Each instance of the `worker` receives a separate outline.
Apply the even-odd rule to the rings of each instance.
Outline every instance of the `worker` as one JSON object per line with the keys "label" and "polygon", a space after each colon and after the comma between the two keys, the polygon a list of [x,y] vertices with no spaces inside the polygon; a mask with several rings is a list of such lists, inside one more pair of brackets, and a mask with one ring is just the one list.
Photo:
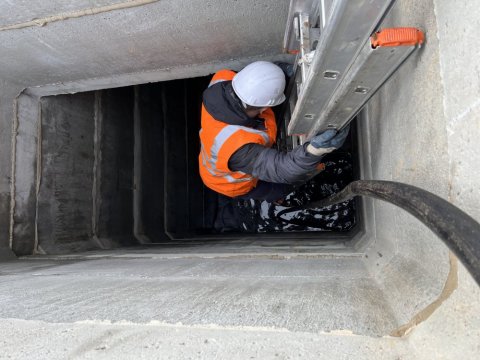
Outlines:
{"label": "worker", "polygon": [[200,137],[201,143],[201,151],[199,157],[200,175],[205,185],[216,192],[232,198],[265,200],[269,202],[281,201],[292,189],[292,185],[297,185],[303,183],[318,173],[322,168],[321,160],[324,155],[342,146],[348,133],[348,128],[341,131],[328,130],[312,138],[311,141],[288,152],[284,152],[271,148],[276,140],[277,130],[274,112],[270,108],[285,102],[285,75],[280,67],[270,62],[258,61],[250,64],[237,73],[230,70],[220,70],[213,77],[208,87],[203,94]]}

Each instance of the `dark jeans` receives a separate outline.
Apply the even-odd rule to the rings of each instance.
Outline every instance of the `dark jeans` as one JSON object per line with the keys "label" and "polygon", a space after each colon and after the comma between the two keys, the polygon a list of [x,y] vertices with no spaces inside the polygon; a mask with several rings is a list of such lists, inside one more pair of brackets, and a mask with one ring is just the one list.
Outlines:
{"label": "dark jeans", "polygon": [[262,201],[264,200],[271,203],[283,199],[293,190],[293,186],[284,184],[272,183],[262,181],[258,181],[257,186],[248,193],[239,197],[233,198],[218,194],[218,198],[214,221],[214,229],[219,232],[235,232],[247,230],[241,224],[251,218],[242,216],[242,206],[238,206],[237,200],[246,200],[253,199]]}
{"label": "dark jeans", "polygon": [[293,186],[291,185],[276,183],[272,183],[259,180],[256,187],[254,188],[248,193],[243,195],[236,198],[246,200],[251,199],[260,200],[264,200],[268,202],[274,202],[283,199],[287,195],[293,190]]}

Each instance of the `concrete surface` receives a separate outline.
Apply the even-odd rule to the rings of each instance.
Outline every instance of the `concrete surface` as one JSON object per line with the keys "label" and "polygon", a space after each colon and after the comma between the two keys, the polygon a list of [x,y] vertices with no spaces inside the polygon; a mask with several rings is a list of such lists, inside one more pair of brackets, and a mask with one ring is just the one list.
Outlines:
{"label": "concrete surface", "polygon": [[132,239],[133,229],[133,168],[134,164],[133,151],[133,121],[134,93],[133,88],[120,88],[95,92],[100,98],[96,106],[96,127],[99,135],[95,145],[97,162],[95,166],[97,171],[95,176],[97,196],[94,208],[96,214],[94,234],[97,238],[124,245],[131,245],[137,243]]}
{"label": "concrete surface", "polygon": [[91,321],[68,324],[55,324],[33,321],[7,319],[0,321],[0,344],[4,353],[9,354],[8,359],[133,359],[313,359],[337,360],[361,359],[409,359],[411,352],[406,342],[395,338],[376,338],[354,335],[347,332],[329,333],[316,333],[290,332],[282,329],[237,327],[205,326],[190,326],[157,322],[142,325],[125,322],[116,323]]}
{"label": "concrete surface", "polygon": [[459,281],[458,289],[447,299],[438,310],[434,312],[428,320],[421,323],[413,329],[408,337],[408,340],[415,352],[420,357],[435,359],[476,359],[480,353],[480,313],[479,309],[480,293],[480,289],[467,272],[464,267],[460,265],[458,273]]}
{"label": "concrete surface", "polygon": [[[217,1],[163,0],[140,6],[91,15],[49,23],[42,27],[36,26],[15,30],[0,30],[0,76],[5,79],[28,79],[28,86],[40,85],[98,77],[102,77],[211,62],[233,60],[248,57],[280,53],[288,5],[287,0]],[[32,18],[61,13],[68,7],[79,9],[86,1],[68,6],[57,0],[41,5],[38,12],[28,11],[28,17]],[[12,4],[3,2],[0,8],[0,13],[12,12]]]}
{"label": "concrete surface", "polygon": [[[51,100],[46,98],[41,103],[41,116],[42,120],[41,141],[42,153],[39,166],[41,175],[36,206],[37,218],[37,244],[45,252],[60,246],[79,251],[93,248],[90,242],[92,234],[92,196],[93,180],[94,144],[93,133],[95,125],[93,121],[95,94],[90,92],[73,97],[61,96]],[[23,239],[17,236],[18,243]]]}
{"label": "concrete surface", "polygon": [[7,0],[3,2],[2,12],[0,15],[0,27],[4,27],[10,25],[29,21],[33,19],[38,19],[59,13],[64,13],[108,5],[125,2],[121,0],[77,0],[74,2],[56,1],[30,0]]}
{"label": "concrete surface", "polygon": [[480,194],[478,190],[480,175],[480,155],[478,139],[480,135],[480,63],[480,45],[477,40],[476,34],[480,28],[480,20],[477,7],[472,2],[466,1],[444,2],[435,0],[435,11],[437,18],[437,35],[439,39],[440,61],[440,71],[442,78],[444,125],[447,130],[449,167],[449,183],[448,200],[463,209],[476,219],[480,221]]}
{"label": "concrete surface", "polygon": [[393,313],[375,282],[371,279],[360,259],[324,259],[320,261],[305,259],[274,260],[262,258],[252,259],[230,257],[225,259],[186,258],[168,259],[141,257],[72,261],[32,260],[13,263],[0,264],[0,318],[12,318],[50,322],[73,322],[89,320],[127,321],[137,323],[147,323],[154,320],[190,325],[211,324],[222,326],[243,326],[284,328],[291,331],[310,332],[348,330],[355,334],[375,336],[387,335],[398,326]]}
{"label": "concrete surface", "polygon": [[[10,245],[14,252],[20,254],[30,254],[35,242],[35,232],[37,177],[38,127],[39,112],[40,108],[37,96],[36,97],[23,94],[11,100],[15,107],[15,110],[11,116],[11,122],[14,129],[15,137],[10,136],[6,143],[13,142],[12,157],[13,165],[10,173],[11,179],[11,184],[13,188],[13,199],[9,218],[11,218]],[[27,240],[17,243],[12,240],[16,237]]]}
{"label": "concrete surface", "polygon": [[[447,250],[427,229],[401,210],[375,201],[371,215],[375,237],[362,262],[358,258],[304,263],[286,259],[281,272],[273,261],[267,267],[281,275],[262,277],[261,260],[228,265],[230,272],[212,262],[201,273],[205,278],[192,277],[193,273],[167,272],[178,260],[162,260],[164,267],[156,276],[154,268],[139,260],[127,259],[125,272],[115,272],[113,262],[98,260],[96,272],[85,271],[81,264],[11,263],[0,270],[2,339],[8,355],[27,358],[36,348],[38,357],[49,358],[48,350],[64,354],[62,347],[50,346],[52,339],[72,343],[73,355],[85,356],[112,348],[104,355],[114,357],[126,349],[109,341],[126,344],[124,336],[136,331],[151,336],[169,333],[168,344],[182,344],[168,325],[156,327],[153,334],[143,325],[42,323],[84,320],[94,316],[107,320],[177,321],[186,319],[187,324],[204,324],[220,318],[225,320],[220,327],[236,325],[284,327],[296,331],[285,336],[276,330],[268,342],[252,344],[249,336],[260,331],[232,333],[219,354],[245,354],[252,349],[252,356],[268,357],[274,345],[286,350],[285,357],[295,357],[297,348],[311,349],[304,341],[312,338],[301,331],[348,328],[356,333],[385,336],[392,328],[407,324],[430,305],[442,300],[430,316],[410,328],[404,340],[408,348],[396,341],[359,336],[316,336],[318,347],[308,352],[312,358],[365,357],[373,355],[363,345],[385,357],[424,358],[469,359],[478,356],[480,299],[477,286],[461,266],[452,293],[442,299],[447,276],[452,273]],[[44,26],[0,31],[0,244],[8,245],[10,177],[10,139],[14,99],[24,87],[30,88],[24,93],[39,96],[208,74],[222,66],[238,67],[254,59],[276,55],[281,42],[288,1],[229,1],[225,7],[218,7],[218,2],[172,1],[166,0],[139,7],[57,21]],[[475,3],[467,0],[447,2],[436,0],[416,1],[398,0],[386,21],[387,25],[420,26],[426,31],[427,42],[385,86],[369,105],[363,134],[369,134],[369,149],[364,162],[370,162],[372,178],[400,181],[419,186],[450,200],[480,220],[479,157],[479,45],[475,37],[479,29],[479,11]],[[32,199],[37,144],[27,139],[36,135],[35,101],[28,107],[21,107],[17,150],[21,150],[15,179],[17,207],[15,230],[34,238],[31,221],[25,221]],[[0,5],[0,14],[12,13],[13,18],[1,21],[2,26],[51,14],[50,8],[60,12],[71,10],[65,2],[56,1],[22,12],[21,6],[12,12],[12,0]],[[180,336],[191,336],[192,345],[204,338],[203,329],[180,325]],[[220,308],[221,303],[203,302],[201,299],[238,301],[239,308]],[[123,297],[133,309],[115,303],[114,311],[109,309],[111,301]],[[153,307],[154,301],[171,306],[171,312]],[[195,270],[193,263],[183,259],[179,264]],[[237,348],[239,336],[251,345]],[[253,271],[236,276],[246,267]],[[121,326],[119,339],[112,333]],[[197,356],[187,347],[186,356]],[[258,305],[247,299],[265,300]],[[29,321],[5,320],[6,316]],[[363,313],[354,312],[353,308],[369,310]],[[81,338],[66,338],[72,332]],[[93,279],[100,287],[91,289]],[[165,291],[151,295],[151,289]],[[244,311],[251,317],[237,317]],[[100,340],[84,331],[99,335]]]}
{"label": "concrete surface", "polygon": [[11,172],[11,158],[12,154],[11,137],[12,133],[13,103],[13,99],[21,89],[18,85],[8,83],[4,80],[0,80],[0,156],[0,248],[9,248],[10,246],[10,195],[11,190],[10,186]]}
{"label": "concrete surface", "polygon": [[[425,31],[427,40],[424,46],[413,54],[371,100],[368,107],[368,125],[369,129],[372,178],[378,180],[392,180],[417,186],[444,198],[448,198],[449,180],[447,135],[443,113],[443,97],[439,59],[439,43],[436,36],[437,28],[433,1],[414,2],[397,1],[384,22],[384,27],[407,26],[419,27]],[[374,209],[376,242],[367,253],[366,261],[382,286],[393,308],[405,310],[396,314],[400,323],[407,323],[413,314],[425,307],[441,293],[449,270],[448,250],[434,234],[410,215],[392,205],[375,200]]]}
{"label": "concrete surface", "polygon": [[[386,26],[417,26],[425,30],[427,40],[424,47],[410,58],[372,101],[368,109],[372,178],[399,181],[418,186],[449,200],[480,221],[478,205],[480,201],[479,184],[478,168],[480,145],[472,140],[479,136],[478,84],[479,70],[479,45],[471,38],[479,29],[478,12],[469,1],[443,2],[439,1],[407,2],[397,1],[386,21]],[[375,201],[374,205],[376,242],[367,252],[366,263],[381,285],[392,308],[405,310],[397,313],[397,320],[403,324],[411,324],[407,314],[420,314],[444,296],[447,274],[455,275],[458,271],[450,266],[446,247],[420,223],[407,214],[387,204]],[[454,290],[434,312],[418,326],[413,325],[409,339],[420,356],[450,359],[461,357],[474,358],[478,355],[478,314],[480,310],[478,287],[460,265],[458,280],[454,279]]]}

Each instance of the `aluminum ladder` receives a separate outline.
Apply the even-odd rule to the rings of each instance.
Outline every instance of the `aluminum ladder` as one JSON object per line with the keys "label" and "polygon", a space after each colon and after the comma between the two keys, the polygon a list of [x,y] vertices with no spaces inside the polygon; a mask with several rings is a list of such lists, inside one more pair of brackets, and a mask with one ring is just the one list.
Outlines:
{"label": "aluminum ladder", "polygon": [[414,50],[420,47],[424,40],[423,32],[414,28],[402,28],[386,29],[376,32],[384,18],[393,4],[395,0],[291,0],[283,45],[284,52],[296,55],[294,70],[295,75],[291,78],[286,90],[289,100],[284,106],[285,122],[281,125],[287,147],[294,147],[308,140],[316,134],[329,128],[341,129],[352,120],[375,93],[401,65]]}

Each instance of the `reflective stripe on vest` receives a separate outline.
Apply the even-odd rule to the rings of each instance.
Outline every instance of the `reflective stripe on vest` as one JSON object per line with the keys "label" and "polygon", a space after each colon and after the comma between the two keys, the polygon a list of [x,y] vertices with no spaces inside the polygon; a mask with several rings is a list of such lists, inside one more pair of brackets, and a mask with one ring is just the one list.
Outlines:
{"label": "reflective stripe on vest", "polygon": [[216,84],[217,83],[225,81],[228,81],[225,79],[216,79],[218,80],[211,81],[208,86],[209,87],[210,87]]}
{"label": "reflective stripe on vest", "polygon": [[[218,133],[214,140],[210,152],[211,156],[210,158],[201,143],[201,151],[203,164],[210,174],[217,177],[222,177],[231,183],[236,183],[250,181],[254,178],[252,177],[246,177],[238,179],[233,178],[229,173],[221,171],[217,168],[218,154],[221,148],[230,136],[234,135],[237,131],[242,130],[254,134],[261,135],[265,142],[265,146],[270,146],[270,140],[268,136],[265,132],[242,126],[232,125],[227,125]],[[243,172],[238,171],[236,172],[245,175]],[[201,135],[203,129],[199,130]]]}

